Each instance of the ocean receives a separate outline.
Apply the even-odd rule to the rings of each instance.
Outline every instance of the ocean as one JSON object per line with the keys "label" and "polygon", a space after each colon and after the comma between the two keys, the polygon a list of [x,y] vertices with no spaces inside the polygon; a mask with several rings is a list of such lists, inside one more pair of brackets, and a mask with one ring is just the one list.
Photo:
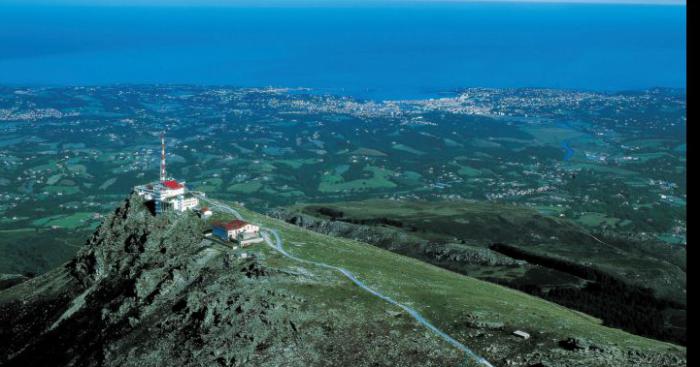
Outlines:
{"label": "ocean", "polygon": [[361,3],[352,4],[204,7],[152,7],[0,5],[0,85],[93,85],[123,83],[195,84],[252,87],[307,87],[328,93],[376,99],[432,98],[464,87],[542,87],[612,91],[658,87],[686,87],[686,6],[622,5],[439,3]]}

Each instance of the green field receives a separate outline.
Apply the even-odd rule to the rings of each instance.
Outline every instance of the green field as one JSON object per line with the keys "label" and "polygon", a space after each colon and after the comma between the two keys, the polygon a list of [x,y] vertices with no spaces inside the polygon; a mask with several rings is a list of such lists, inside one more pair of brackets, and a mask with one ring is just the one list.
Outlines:
{"label": "green field", "polygon": [[417,155],[421,155],[425,154],[425,152],[418,150],[406,145],[402,144],[393,144],[392,147],[393,149],[413,154]]}
{"label": "green field", "polygon": [[246,182],[242,183],[239,183],[232,185],[227,188],[227,191],[237,193],[242,193],[247,194],[255,192],[261,189],[263,185],[259,182]]}
{"label": "green field", "polygon": [[575,220],[584,226],[589,227],[598,227],[602,225],[613,226],[617,225],[620,221],[620,218],[615,218],[609,217],[602,213],[584,213]]}
{"label": "green field", "polygon": [[[363,243],[345,239],[333,238],[305,230],[240,208],[245,217],[253,221],[278,230],[283,238],[287,251],[302,258],[326,263],[348,269],[373,288],[389,295],[418,310],[438,326],[447,330],[460,340],[470,345],[479,344],[462,325],[466,317],[475,317],[485,322],[503,323],[506,330],[522,329],[532,333],[539,344],[550,345],[553,339],[575,336],[587,338],[601,344],[650,351],[683,351],[684,349],[670,344],[632,335],[622,331],[602,326],[597,319],[513,290],[452,272]],[[278,259],[295,268],[301,265],[285,259]],[[265,253],[274,258],[280,255],[270,253],[270,249],[263,249]]]}
{"label": "green field", "polygon": [[32,222],[34,226],[49,227],[58,227],[70,229],[74,229],[80,227],[85,226],[90,219],[93,213],[87,212],[78,212],[67,215],[56,215],[48,217],[37,219]]}
{"label": "green field", "polygon": [[380,189],[388,189],[395,188],[396,184],[387,178],[392,172],[378,167],[370,166],[366,166],[363,170],[366,172],[371,173],[372,177],[367,179],[358,179],[349,181],[345,181],[342,176],[335,174],[327,174],[322,176],[322,180],[319,185],[318,190],[325,193],[331,192],[360,191]]}

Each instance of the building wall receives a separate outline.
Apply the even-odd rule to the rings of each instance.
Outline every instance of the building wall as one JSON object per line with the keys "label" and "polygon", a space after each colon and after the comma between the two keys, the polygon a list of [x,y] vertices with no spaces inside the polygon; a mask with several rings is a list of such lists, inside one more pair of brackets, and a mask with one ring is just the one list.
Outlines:
{"label": "building wall", "polygon": [[161,190],[160,193],[161,199],[165,199],[182,195],[186,192],[185,191],[184,186],[183,188],[177,189],[176,190],[166,189]]}
{"label": "building wall", "polygon": [[212,230],[212,234],[224,240],[229,240],[229,234],[226,230],[225,228],[218,227],[214,227]]}
{"label": "building wall", "polygon": [[252,232],[255,233],[259,232],[259,227],[251,224],[248,224],[238,229],[230,231],[232,239],[233,238],[237,238],[240,234]]}
{"label": "building wall", "polygon": [[255,238],[250,238],[242,240],[239,241],[240,245],[243,247],[262,242],[265,240],[261,237],[253,237]]}
{"label": "building wall", "polygon": [[185,199],[183,202],[183,206],[187,209],[189,209],[193,208],[197,206],[199,202],[197,198],[192,197],[192,198]]}
{"label": "building wall", "polygon": [[199,204],[198,199],[194,197],[183,199],[177,198],[172,201],[174,209],[179,211],[183,211],[194,208]]}
{"label": "building wall", "polygon": [[248,233],[253,233],[257,235],[259,232],[259,226],[254,225],[249,224],[237,229],[227,230],[222,227],[213,227],[212,234],[216,236],[226,240],[231,239],[238,239],[241,234]]}

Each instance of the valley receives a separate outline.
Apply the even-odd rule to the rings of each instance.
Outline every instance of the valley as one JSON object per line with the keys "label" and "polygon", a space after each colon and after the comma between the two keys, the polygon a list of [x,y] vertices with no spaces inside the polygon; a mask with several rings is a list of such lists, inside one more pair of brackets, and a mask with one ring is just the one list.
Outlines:
{"label": "valley", "polygon": [[[175,86],[111,86],[51,88],[0,88],[0,233],[0,248],[7,262],[0,264],[0,273],[39,274],[69,258],[84,236],[92,232],[101,219],[134,186],[153,179],[158,163],[158,134],[167,130],[168,160],[172,174],[187,178],[190,189],[210,193],[263,210],[291,204],[372,199],[472,200],[530,208],[547,217],[569,219],[596,234],[684,246],[686,226],[685,99],[682,91],[658,89],[639,92],[605,93],[528,89],[466,89],[440,99],[381,102],[318,94],[308,90]],[[19,254],[26,250],[20,243],[39,243],[32,261]]]}
{"label": "valley", "polygon": [[[38,279],[71,260],[133,187],[157,180],[161,131],[167,144],[168,174],[181,178],[191,192],[228,203],[268,227],[273,217],[290,223],[274,222],[284,240],[283,249],[291,255],[345,269],[369,287],[418,312],[439,329],[461,341],[465,332],[453,323],[487,325],[514,322],[512,329],[495,328],[500,341],[529,326],[510,319],[478,321],[478,313],[454,314],[466,300],[450,294],[447,289],[479,289],[506,297],[523,292],[539,298],[530,298],[570,312],[581,311],[590,322],[679,345],[686,343],[686,105],[684,91],[665,89],[612,93],[541,89],[465,89],[437,99],[382,101],[362,100],[301,89],[125,85],[120,86],[47,88],[0,87],[0,255],[1,288]],[[384,285],[375,278],[388,276],[410,258],[413,265],[429,263],[432,270]],[[422,306],[414,300],[434,299],[435,294],[423,295],[418,288],[427,286],[444,293],[443,303]],[[300,227],[335,238],[320,248],[308,245],[312,231],[293,232]],[[382,265],[354,252],[356,247],[378,256],[408,256]],[[474,295],[489,310],[504,306]],[[477,347],[487,359],[500,353]],[[459,277],[436,286],[438,277]],[[594,338],[598,332],[582,331],[583,339]],[[226,212],[213,214],[215,220],[228,220]],[[558,333],[553,348],[568,337]],[[616,345],[617,335],[604,340]],[[307,246],[319,251],[305,254]],[[562,327],[551,323],[546,330]]]}
{"label": "valley", "polygon": [[602,318],[606,324],[653,337],[685,343],[686,286],[685,249],[653,243],[634,242],[618,238],[597,237],[581,226],[569,220],[542,216],[531,210],[509,206],[460,201],[431,201],[368,200],[364,201],[301,205],[273,211],[272,215],[293,224],[322,233],[362,241],[460,273],[514,288]]}
{"label": "valley", "polygon": [[[73,260],[50,272],[0,292],[0,338],[6,340],[13,331],[12,342],[2,344],[3,365],[11,366],[41,363],[95,365],[158,365],[163,362],[187,365],[204,361],[221,364],[254,363],[265,366],[278,364],[292,356],[310,366],[332,363],[366,365],[437,365],[582,366],[685,366],[685,348],[629,334],[603,325],[596,319],[523,293],[449,271],[360,242],[318,234],[235,205],[217,204],[231,209],[228,213],[218,209],[218,217],[241,217],[266,229],[269,243],[247,247],[244,252],[206,243],[206,222],[191,212],[153,216],[135,194],[110,214]],[[411,317],[410,309],[433,325],[436,329],[426,328]],[[489,362],[474,358],[455,345],[465,345]],[[517,330],[525,330],[532,336],[524,340],[512,334]],[[441,330],[458,344],[448,343],[435,331]],[[45,310],[36,318],[38,308]],[[192,356],[191,350],[203,351]]]}

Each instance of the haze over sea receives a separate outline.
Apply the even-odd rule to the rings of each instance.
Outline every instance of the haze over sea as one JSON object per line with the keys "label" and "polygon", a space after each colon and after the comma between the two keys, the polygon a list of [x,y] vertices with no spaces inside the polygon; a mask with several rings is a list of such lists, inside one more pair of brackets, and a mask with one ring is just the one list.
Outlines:
{"label": "haze over sea", "polygon": [[433,97],[462,87],[545,87],[612,91],[656,87],[686,87],[686,6],[586,4],[440,3],[326,3],[322,5],[272,6],[237,5],[217,7],[168,7],[0,5],[0,84],[29,85],[89,85],[123,83],[179,83],[242,86],[310,87],[331,93],[381,99]]}

